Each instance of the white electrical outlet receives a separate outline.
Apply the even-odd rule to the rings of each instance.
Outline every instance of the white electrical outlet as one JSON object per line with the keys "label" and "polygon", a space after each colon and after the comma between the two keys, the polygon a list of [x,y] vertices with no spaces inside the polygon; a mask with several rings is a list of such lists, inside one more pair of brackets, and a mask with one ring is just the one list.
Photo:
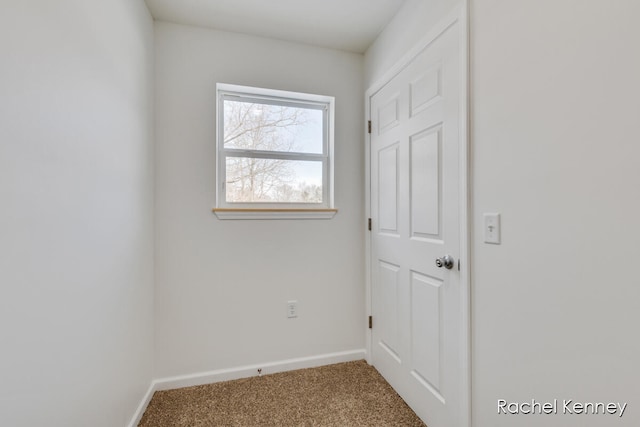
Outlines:
{"label": "white electrical outlet", "polygon": [[298,317],[298,302],[296,301],[288,301],[287,304],[287,318],[294,318]]}

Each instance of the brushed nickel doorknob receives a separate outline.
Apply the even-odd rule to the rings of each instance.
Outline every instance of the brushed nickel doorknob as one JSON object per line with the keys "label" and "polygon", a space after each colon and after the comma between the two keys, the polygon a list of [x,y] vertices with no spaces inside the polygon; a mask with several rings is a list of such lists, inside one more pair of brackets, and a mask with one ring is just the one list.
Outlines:
{"label": "brushed nickel doorknob", "polygon": [[455,263],[454,258],[449,255],[445,255],[445,256],[436,259],[435,263],[436,263],[437,267],[441,268],[444,267],[447,269],[452,269]]}

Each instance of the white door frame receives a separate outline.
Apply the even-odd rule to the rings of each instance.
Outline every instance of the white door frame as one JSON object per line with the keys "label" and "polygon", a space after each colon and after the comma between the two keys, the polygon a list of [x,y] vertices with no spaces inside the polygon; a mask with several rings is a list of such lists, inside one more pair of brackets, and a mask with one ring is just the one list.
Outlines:
{"label": "white door frame", "polygon": [[[414,58],[434,41],[453,24],[459,23],[460,39],[461,88],[460,93],[460,201],[460,276],[462,317],[461,319],[462,339],[460,343],[461,361],[461,394],[460,399],[462,410],[460,427],[471,427],[471,307],[470,302],[471,268],[471,226],[469,214],[471,207],[470,178],[471,174],[469,134],[469,39],[468,0],[462,0],[461,5],[443,19],[418,43],[405,54],[401,59],[374,84],[365,92],[365,124],[371,120],[370,101],[374,95],[411,63]],[[365,125],[365,223],[371,216],[371,151],[371,135]],[[371,266],[371,234],[369,231],[366,235],[366,303],[367,317],[372,315]],[[372,330],[366,328],[366,361],[371,364],[372,340]]]}

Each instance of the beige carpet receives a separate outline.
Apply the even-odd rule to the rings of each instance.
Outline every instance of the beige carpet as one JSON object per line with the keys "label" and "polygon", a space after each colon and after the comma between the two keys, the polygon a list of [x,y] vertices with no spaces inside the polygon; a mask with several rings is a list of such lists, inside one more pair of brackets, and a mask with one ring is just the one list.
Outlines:
{"label": "beige carpet", "polygon": [[156,392],[153,397],[139,425],[144,427],[187,426],[191,427],[214,426],[394,426],[400,427],[425,426],[421,421],[373,367],[369,366],[364,360],[300,370],[174,390]]}

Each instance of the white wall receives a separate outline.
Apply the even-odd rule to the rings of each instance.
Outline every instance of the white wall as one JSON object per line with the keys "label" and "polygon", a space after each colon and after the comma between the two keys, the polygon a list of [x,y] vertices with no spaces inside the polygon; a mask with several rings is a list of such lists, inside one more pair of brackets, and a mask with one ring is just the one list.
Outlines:
{"label": "white wall", "polygon": [[[640,57],[638,53],[640,3],[634,0],[615,1],[525,0],[517,1],[471,0],[472,160],[473,201],[472,332],[473,345],[472,382],[473,425],[477,427],[514,426],[640,426],[640,388],[638,382],[640,281],[633,270],[635,260],[640,258],[640,199],[638,195],[640,146]],[[367,86],[377,80],[406,50],[427,34],[435,19],[427,2],[409,1],[365,55]],[[521,402],[535,400],[544,402],[555,398],[591,402],[629,402],[625,416],[547,415],[497,415],[497,399]],[[502,212],[502,246],[482,244],[482,212]],[[433,10],[443,10],[441,1]]]}
{"label": "white wall", "polygon": [[[599,0],[522,0],[515,2],[488,0],[472,0],[472,109],[475,223],[473,305],[474,351],[474,420],[476,426],[640,426],[640,395],[639,378],[640,343],[638,339],[640,282],[633,266],[640,257],[640,166],[640,54],[640,2],[634,0],[603,1]],[[622,419],[599,416],[497,416],[496,399],[550,399],[555,398],[591,401],[629,401],[629,408]],[[503,222],[503,245],[495,246],[481,244],[481,212],[501,211]]]}
{"label": "white wall", "polygon": [[[156,133],[157,137],[156,178],[156,377],[165,377],[363,348],[365,328],[363,246],[365,225],[363,219],[363,115],[362,56],[303,45],[165,23],[156,22]],[[215,86],[219,82],[336,96],[336,204],[339,212],[333,220],[222,221],[211,212],[215,199]],[[299,300],[299,318],[290,321],[285,317],[286,300]]]}
{"label": "white wall", "polygon": [[0,290],[0,426],[123,426],[129,421],[152,379],[153,323],[153,156],[152,131],[153,25],[143,1],[30,0],[1,2],[0,11]]}

